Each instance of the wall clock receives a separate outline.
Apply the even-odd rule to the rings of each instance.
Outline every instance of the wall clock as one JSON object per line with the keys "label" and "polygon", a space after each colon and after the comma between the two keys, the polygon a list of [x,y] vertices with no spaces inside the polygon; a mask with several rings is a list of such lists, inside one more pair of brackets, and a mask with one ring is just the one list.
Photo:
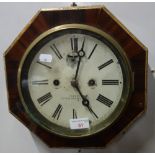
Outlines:
{"label": "wall clock", "polygon": [[10,112],[48,145],[51,147],[102,147],[120,132],[124,130],[132,122],[145,111],[146,103],[146,88],[147,66],[147,48],[134,37],[105,7],[101,6],[81,7],[74,6],[69,8],[57,9],[42,9],[30,22],[17,38],[4,55],[5,59],[8,95]]}

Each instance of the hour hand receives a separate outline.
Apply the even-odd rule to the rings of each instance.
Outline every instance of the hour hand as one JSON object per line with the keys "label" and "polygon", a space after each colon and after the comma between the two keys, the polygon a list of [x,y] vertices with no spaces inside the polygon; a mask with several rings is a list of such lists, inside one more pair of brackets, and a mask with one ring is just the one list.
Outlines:
{"label": "hour hand", "polygon": [[76,80],[78,75],[80,65],[82,57],[86,56],[85,55],[85,52],[81,50],[78,52],[78,54],[79,60],[77,66],[75,77],[74,79]]}
{"label": "hour hand", "polygon": [[85,39],[84,37],[84,41],[83,41],[81,49],[77,52],[79,59],[76,71],[75,78],[74,78],[76,81],[78,74],[80,65],[81,61],[81,60],[85,55],[84,47]]}

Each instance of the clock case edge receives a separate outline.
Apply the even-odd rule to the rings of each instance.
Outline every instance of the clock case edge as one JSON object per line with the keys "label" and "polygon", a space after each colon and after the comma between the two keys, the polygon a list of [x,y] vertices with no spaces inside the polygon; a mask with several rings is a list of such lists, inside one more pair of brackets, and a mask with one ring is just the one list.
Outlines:
{"label": "clock case edge", "polygon": [[[147,73],[148,55],[148,51],[146,47],[130,32],[120,23],[118,19],[111,14],[104,6],[99,6],[91,7],[91,5],[88,9],[88,7],[75,7],[65,8],[61,10],[46,10],[44,9],[39,11],[32,19],[27,25],[24,29],[15,40],[4,54],[5,63],[6,79],[6,83],[8,91],[7,93],[8,97],[9,107],[10,112],[20,121],[26,126],[33,132],[49,146],[52,147],[96,147],[94,148],[99,147],[99,148],[104,146],[109,142],[119,133],[125,130],[127,130],[130,125],[146,111],[147,93],[146,89],[147,87]],[[117,134],[114,134],[111,138],[111,136],[105,141],[100,138],[99,143],[99,144],[95,142],[93,144],[94,139],[98,139],[99,138],[101,133],[98,134],[94,136],[92,136],[93,141],[89,139],[87,137],[81,145],[79,140],[78,140],[74,142],[72,140],[68,139],[64,139],[61,137],[56,136],[48,133],[44,130],[29,120],[21,104],[20,103],[20,99],[18,95],[13,97],[13,95],[10,90],[10,85],[8,81],[8,75],[10,75],[10,67],[8,63],[17,61],[16,68],[18,68],[19,61],[22,56],[20,55],[17,59],[19,60],[13,60],[16,59],[12,56],[10,56],[11,51],[15,55],[16,55],[14,51],[15,47],[24,42],[25,39],[22,39],[29,29],[33,29],[30,27],[34,26],[34,23],[38,23],[37,22],[41,15],[42,16],[41,14],[49,14],[46,16],[52,16],[53,12],[74,11],[72,10],[76,11],[77,10],[81,12],[81,11],[84,12],[79,15],[83,15],[85,19],[90,18],[85,15],[88,14],[94,14],[95,11],[97,11],[97,17],[100,19],[103,14],[101,13],[104,12],[104,16],[109,16],[114,23],[121,29],[130,36],[130,37],[129,41],[131,38],[141,49],[141,51],[144,55],[143,61],[145,68],[143,68],[144,75],[145,77],[143,83],[145,83],[144,94],[144,99],[143,104],[137,105],[138,106],[136,107],[141,109],[139,113],[133,118],[131,120],[129,123],[117,131]],[[54,141],[62,141],[64,142],[60,144],[56,142],[54,143],[50,143],[48,139],[50,137],[54,138]],[[82,24],[87,24],[93,26],[95,25],[89,20],[83,20]],[[97,23],[95,26],[101,29],[101,24]],[[31,41],[30,39],[29,42],[24,48],[26,49],[26,48]],[[88,141],[89,141],[90,140],[91,144],[90,144],[84,143]],[[71,17],[74,21],[76,15],[73,16],[75,17]],[[11,73],[15,74],[17,73],[13,71]],[[38,36],[34,36],[33,40]],[[113,36],[116,41],[118,41],[114,36]],[[51,26],[50,26],[46,29],[48,30]],[[43,17],[41,17],[41,18],[44,22]],[[133,64],[131,61],[132,66],[133,68]],[[40,34],[43,32],[39,32]],[[19,54],[20,50],[18,50]],[[102,19],[104,20],[103,16]],[[69,23],[70,21],[66,22]],[[54,23],[53,28],[55,25]],[[135,57],[134,54],[133,57]],[[128,59],[131,60],[131,58]],[[78,23],[80,22],[79,20]],[[41,30],[44,31],[46,30]]]}

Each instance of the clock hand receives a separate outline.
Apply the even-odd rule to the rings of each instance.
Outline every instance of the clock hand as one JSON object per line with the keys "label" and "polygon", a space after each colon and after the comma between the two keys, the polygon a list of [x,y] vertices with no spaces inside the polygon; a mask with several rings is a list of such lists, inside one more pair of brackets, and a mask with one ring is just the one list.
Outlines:
{"label": "clock hand", "polygon": [[79,60],[77,66],[76,73],[74,78],[76,81],[78,74],[79,68],[81,61],[81,57],[79,57]]}
{"label": "clock hand", "polygon": [[97,119],[98,117],[95,113],[90,106],[88,98],[87,100],[86,98],[82,93],[78,86],[78,85],[77,81],[72,81],[71,83],[73,87],[75,87],[80,95],[82,99],[82,105],[83,105],[89,109],[87,110],[91,111],[89,112],[92,113]]}
{"label": "clock hand", "polygon": [[84,52],[84,50],[85,38],[84,38],[81,49],[79,50],[82,51]]}
{"label": "clock hand", "polygon": [[71,81],[71,85],[76,88],[82,99],[82,104],[86,107],[87,107],[91,114],[92,113],[97,119],[98,117],[92,109],[89,104],[89,100],[85,98],[85,97],[82,93],[78,86],[78,85],[77,81],[76,81],[79,69],[79,68],[81,61],[82,57],[86,56],[85,55],[84,48],[85,38],[84,38],[81,49],[78,51],[79,60],[78,63],[75,76],[74,81]]}
{"label": "clock hand", "polygon": [[79,68],[81,61],[82,57],[86,56],[85,55],[85,53],[83,49],[84,48],[85,38],[84,38],[81,49],[77,52],[79,59],[76,71],[75,78],[74,79],[76,80],[78,75],[79,69]]}
{"label": "clock hand", "polygon": [[98,117],[95,113],[90,106],[87,106],[88,110],[92,113],[93,113],[96,118],[98,118]]}
{"label": "clock hand", "polygon": [[95,113],[90,106],[89,101],[89,100],[85,98],[82,100],[82,104],[86,107],[87,107],[91,114],[92,113],[97,119],[98,117]]}
{"label": "clock hand", "polygon": [[82,100],[86,100],[80,89],[79,89],[77,81],[76,82],[75,80],[71,82],[72,85],[75,89],[76,87],[76,89],[80,95],[82,99]]}

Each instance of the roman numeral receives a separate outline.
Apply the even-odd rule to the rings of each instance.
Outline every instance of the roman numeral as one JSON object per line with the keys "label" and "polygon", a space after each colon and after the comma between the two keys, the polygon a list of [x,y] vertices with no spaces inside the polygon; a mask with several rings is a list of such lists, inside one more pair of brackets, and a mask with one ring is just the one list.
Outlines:
{"label": "roman numeral", "polygon": [[61,104],[59,104],[54,112],[55,113],[51,116],[55,119],[56,118],[58,120],[60,116],[60,114],[63,108]]}
{"label": "roman numeral", "polygon": [[77,114],[75,109],[73,109],[73,119],[76,119],[77,118]]}
{"label": "roman numeral", "polygon": [[85,39],[84,37],[82,44],[82,46],[80,50],[80,51],[84,51]]}
{"label": "roman numeral", "polygon": [[109,107],[111,107],[111,106],[113,103],[114,102],[100,94],[99,95],[96,100],[97,100],[102,103]]}
{"label": "roman numeral", "polygon": [[98,67],[99,71],[100,70],[109,65],[114,62],[113,61],[111,58],[110,60],[103,64]]}
{"label": "roman numeral", "polygon": [[77,52],[78,50],[78,38],[72,38],[70,39],[71,41],[71,47],[72,51]]}
{"label": "roman numeral", "polygon": [[90,59],[95,50],[97,46],[97,44],[95,44],[95,45],[88,58],[89,59]]}
{"label": "roman numeral", "polygon": [[47,85],[48,84],[48,80],[42,80],[38,81],[32,81],[32,85]]}
{"label": "roman numeral", "polygon": [[52,94],[50,92],[37,99],[38,103],[42,106],[43,105],[47,102],[52,99]]}
{"label": "roman numeral", "polygon": [[51,45],[50,47],[59,59],[62,59],[63,58],[56,46],[55,44]]}
{"label": "roman numeral", "polygon": [[102,80],[102,85],[119,85],[119,80]]}
{"label": "roman numeral", "polygon": [[40,61],[35,62],[43,66],[49,68],[47,69],[51,69],[53,68],[49,66],[40,62]]}

